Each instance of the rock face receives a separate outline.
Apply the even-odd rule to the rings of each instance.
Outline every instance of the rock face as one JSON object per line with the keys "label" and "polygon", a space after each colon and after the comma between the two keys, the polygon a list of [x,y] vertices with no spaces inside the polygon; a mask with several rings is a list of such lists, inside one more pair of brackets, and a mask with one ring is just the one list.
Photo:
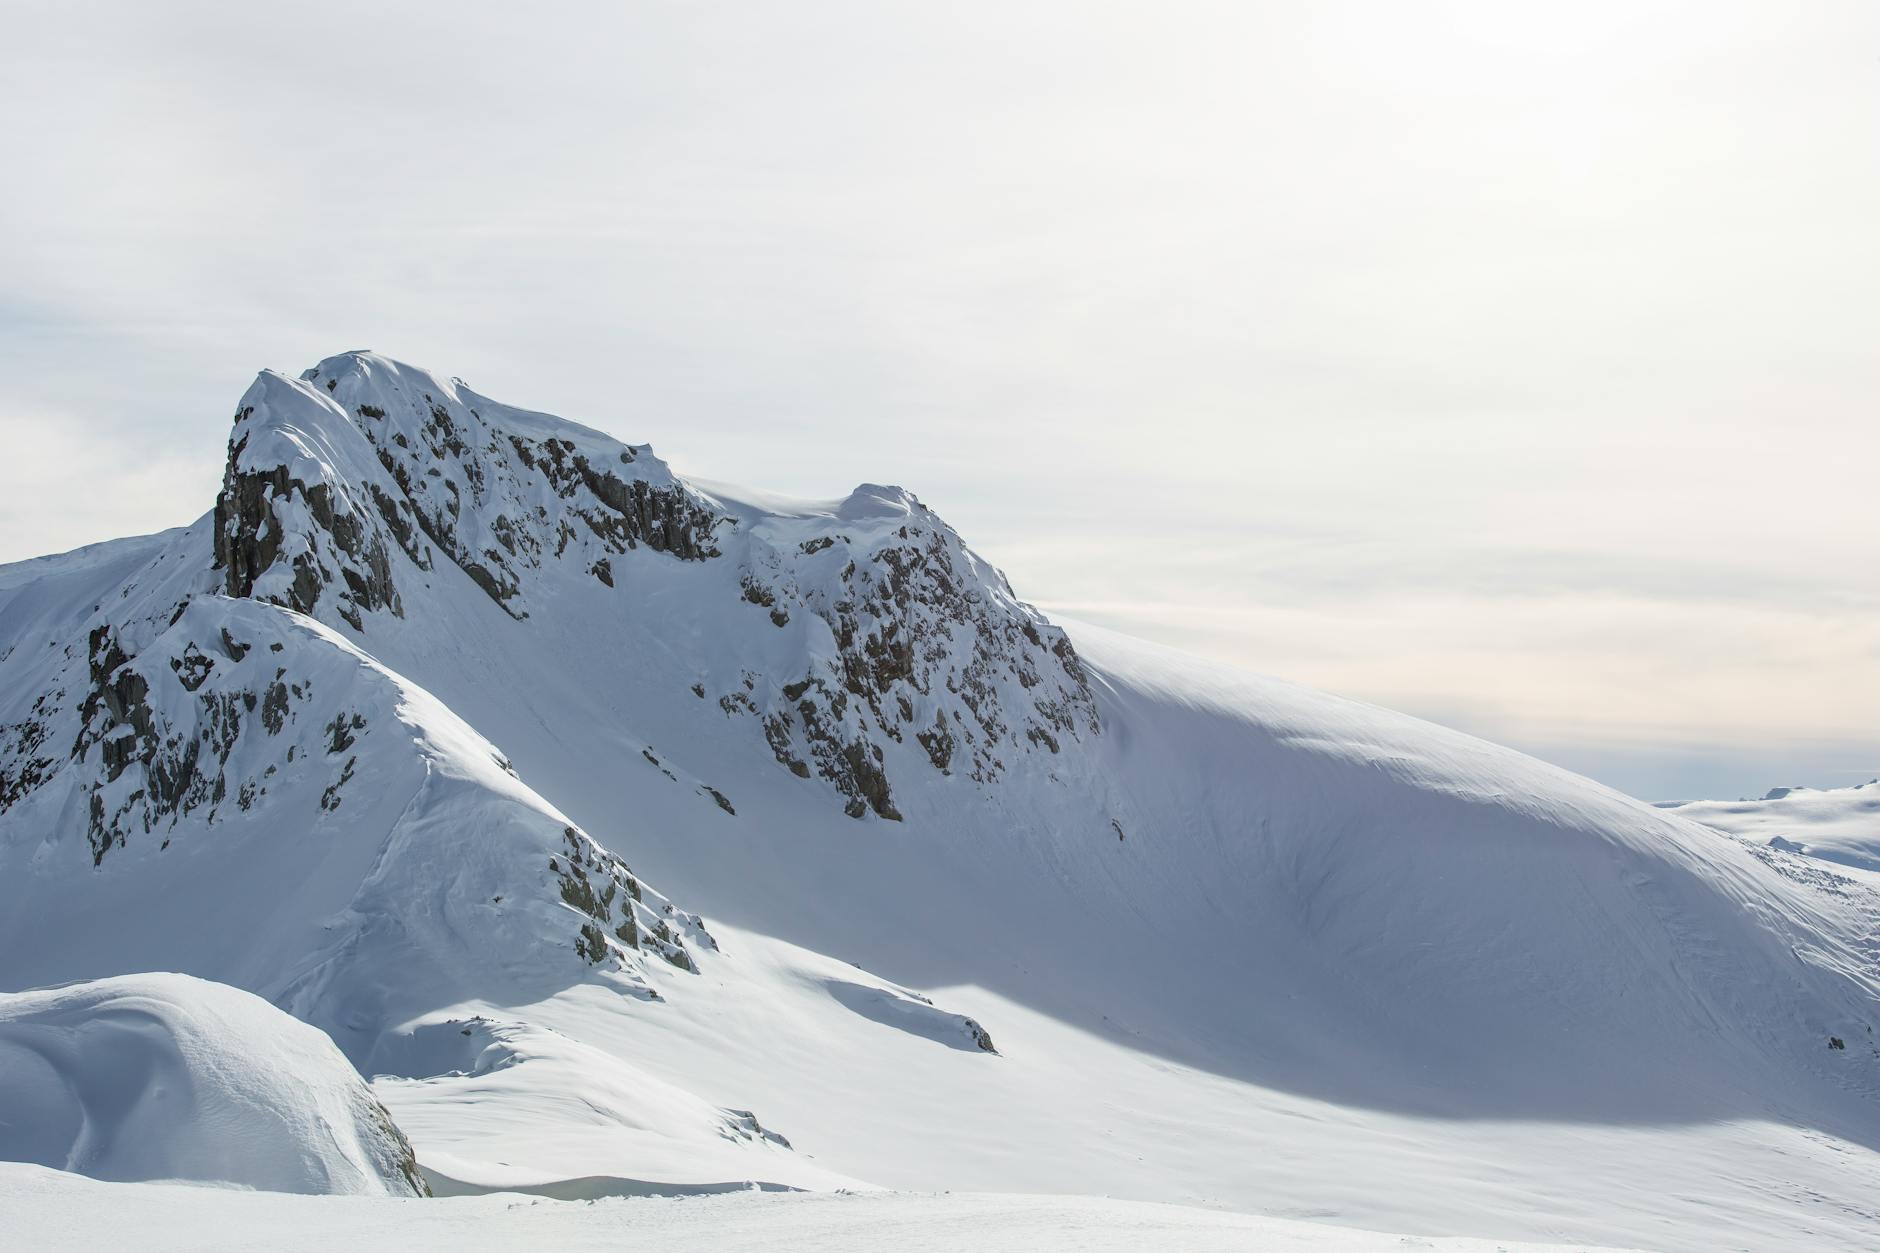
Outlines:
{"label": "rock face", "polygon": [[[86,665],[89,681],[79,712],[80,724],[69,764],[87,798],[87,835],[95,866],[113,847],[123,847],[133,831],[145,835],[198,809],[231,803],[245,810],[266,794],[265,780],[290,760],[282,753],[250,752],[253,759],[271,758],[257,777],[237,778],[231,795],[230,758],[243,740],[244,718],[258,713],[262,733],[276,737],[284,727],[296,698],[304,702],[307,690],[280,665],[272,682],[261,682],[259,659],[237,678],[234,673],[252,646],[234,640],[225,622],[205,631],[205,614],[188,605],[149,651],[160,667],[152,673],[125,652],[119,632],[106,622],[90,632]],[[196,643],[198,633],[223,661],[219,677],[215,658]]]}
{"label": "rock face", "polygon": [[[391,577],[384,535],[366,525],[364,514],[334,484],[302,482],[281,465],[265,471],[240,469],[246,447],[246,436],[232,447],[223,487],[214,511],[217,566],[225,572],[225,591],[234,598],[255,595],[258,581],[284,559],[290,574],[285,590],[263,596],[303,613],[313,614],[326,587],[337,582],[336,612],[356,629],[362,628],[361,613],[383,608],[402,616],[403,610]],[[285,522],[299,512],[312,524],[293,533],[301,541],[282,553],[290,534]],[[398,520],[396,508],[386,513],[388,523]]]}
{"label": "rock face", "polygon": [[885,745],[917,744],[921,761],[933,769],[990,785],[1018,755],[1059,754],[1064,744],[1098,732],[1100,723],[1085,673],[1064,633],[1014,596],[1004,578],[977,558],[939,518],[905,490],[869,485],[859,489],[831,516],[753,516],[748,527],[743,583],[745,600],[786,621],[803,618],[816,625],[802,672],[780,676],[741,707],[761,718],[766,740],[780,763],[798,774],[816,773],[837,787],[851,816],[898,817],[884,763]]}
{"label": "rock face", "polygon": [[714,557],[717,519],[647,448],[632,448],[579,426],[511,409],[449,381],[367,353],[327,359],[297,380],[264,372],[238,407],[224,486],[216,506],[216,561],[231,596],[257,596],[312,614],[324,607],[359,632],[372,610],[404,613],[388,555],[396,547],[419,572],[430,572],[440,560],[453,564],[515,618],[528,615],[526,588],[547,561],[606,571],[609,558],[642,547],[691,562]]}
{"label": "rock face", "polygon": [[461,384],[371,354],[353,353],[325,360],[296,380],[264,372],[239,405],[224,482],[214,513],[214,562],[226,594],[284,605],[371,640],[373,617],[408,618],[411,600],[452,566],[517,621],[555,607],[571,581],[596,583],[631,600],[645,583],[668,585],[683,566],[685,590],[717,616],[759,613],[788,645],[748,650],[737,685],[713,697],[728,714],[747,715],[782,769],[828,783],[846,814],[898,819],[893,779],[896,769],[929,769],[989,786],[1018,758],[1054,755],[1100,729],[1088,682],[1067,637],[1026,604],[931,511],[902,489],[865,485],[829,511],[792,512],[721,500],[680,480],[645,445],[629,446],[581,426],[489,400]]}

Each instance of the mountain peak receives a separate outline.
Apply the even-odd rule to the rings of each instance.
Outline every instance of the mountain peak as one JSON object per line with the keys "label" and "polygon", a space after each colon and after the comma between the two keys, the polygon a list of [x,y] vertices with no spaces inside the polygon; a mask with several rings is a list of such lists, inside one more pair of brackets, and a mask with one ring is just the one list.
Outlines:
{"label": "mountain peak", "polygon": [[899,769],[960,772],[985,785],[1034,752],[1056,757],[1065,743],[1098,730],[1094,702],[1070,642],[906,488],[865,482],[837,502],[795,502],[681,479],[645,445],[632,445],[565,419],[492,401],[460,383],[373,352],[331,356],[296,379],[265,371],[241,400],[215,519],[215,557],[229,595],[269,600],[365,635],[374,616],[406,618],[422,595],[425,621],[463,616],[482,601],[518,621],[551,615],[541,632],[569,651],[619,648],[620,617],[645,610],[648,595],[689,621],[679,638],[701,640],[695,670],[738,674],[737,687],[718,695],[726,710],[755,718],[776,761],[792,773],[834,783],[850,815],[899,818],[890,777]]}
{"label": "mountain peak", "polygon": [[[499,431],[542,443],[551,439],[572,445],[587,456],[610,460],[626,452],[635,461],[649,461],[663,467],[649,444],[631,445],[593,427],[555,415],[511,406],[476,392],[458,376],[447,376],[370,350],[353,350],[325,359],[301,374],[301,380],[327,392],[346,413],[362,418],[361,408],[394,411],[412,397],[420,398],[425,409],[441,403],[447,410],[457,405],[483,419]],[[361,425],[370,435],[372,427]]]}
{"label": "mountain peak", "polygon": [[323,361],[296,380],[265,370],[244,396],[236,416],[224,486],[217,504],[217,565],[227,572],[230,595],[257,595],[312,614],[331,591],[332,611],[355,630],[364,630],[364,614],[383,609],[402,616],[395,550],[423,573],[453,563],[512,617],[527,616],[525,588],[548,556],[578,560],[589,570],[606,570],[611,558],[643,545],[690,561],[713,555],[716,519],[648,448],[631,446],[578,424],[492,402],[454,381],[374,353],[349,353]]}
{"label": "mountain peak", "polygon": [[898,517],[928,512],[915,495],[903,487],[864,483],[856,487],[844,501],[838,516],[846,520],[859,520],[883,517]]}

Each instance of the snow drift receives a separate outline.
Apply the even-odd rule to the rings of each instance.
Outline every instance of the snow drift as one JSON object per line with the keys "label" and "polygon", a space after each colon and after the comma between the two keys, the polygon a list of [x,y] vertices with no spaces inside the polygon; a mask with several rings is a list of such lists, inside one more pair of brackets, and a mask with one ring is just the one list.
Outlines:
{"label": "snow drift", "polygon": [[32,1162],[112,1181],[178,1180],[298,1193],[410,1196],[424,1192],[409,1143],[327,1037],[246,992],[179,974],[145,974],[0,997],[0,1159]]}

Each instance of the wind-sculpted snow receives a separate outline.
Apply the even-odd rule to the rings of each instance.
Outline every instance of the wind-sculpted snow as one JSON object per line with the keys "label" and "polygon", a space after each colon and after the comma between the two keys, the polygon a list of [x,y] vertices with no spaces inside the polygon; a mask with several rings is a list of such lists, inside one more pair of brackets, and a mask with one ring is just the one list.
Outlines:
{"label": "wind-sculpted snow", "polygon": [[413,1196],[426,1192],[408,1141],[329,1039],[246,992],[178,974],[124,976],[0,997],[0,1160],[33,1162],[108,1180],[183,1180],[298,1193]]}
{"label": "wind-sculpted snow", "polygon": [[[1220,931],[1241,945],[1240,977],[1297,1005],[1283,1020],[1235,1013],[1270,1082],[1293,1070],[1317,1074],[1308,1086],[1338,1099],[1492,1115],[1667,1120],[1762,1112],[1794,1084],[1812,1088],[1829,1123],[1852,1102],[1871,1120],[1880,1097],[1880,1051],[1849,1060],[1830,1040],[1870,1036],[1880,1019],[1880,880],[1823,874],[1795,855],[1750,847],[1517,753],[1427,724],[1081,627],[1076,634],[1111,691],[1110,710],[1137,730],[1128,758],[1111,763],[1130,804],[1131,838],[1190,899],[1232,902],[1242,920]],[[1331,1085],[1315,1057],[1324,1047],[1355,1055],[1342,1083]],[[1186,813],[1179,830],[1149,814]]]}
{"label": "wind-sculpted snow", "polygon": [[613,1253],[623,1247],[745,1253],[816,1249],[820,1253],[957,1253],[1032,1253],[1072,1248],[1082,1253],[1136,1253],[1161,1249],[1207,1253],[1601,1253],[1585,1245],[1473,1239],[1425,1239],[1304,1221],[1253,1217],[1206,1208],[1135,1203],[1089,1197],[852,1192],[811,1195],[745,1190],[719,1195],[605,1196],[569,1204],[528,1203],[503,1195],[411,1202],[386,1199],[328,1200],[149,1184],[111,1186],[35,1167],[0,1164],[0,1204],[21,1244],[37,1253],[84,1253],[129,1244],[144,1253],[332,1253],[336,1249],[395,1249],[403,1253],[511,1253],[515,1250],[554,1250],[558,1253]]}
{"label": "wind-sculpted snow", "polygon": [[[718,1107],[621,1056],[540,1025],[479,1014],[432,1017],[385,1043],[371,1066],[375,1090],[424,1147],[424,1171],[437,1195],[456,1195],[494,1190],[530,1192],[564,1199],[745,1189],[754,1186],[828,1189],[855,1185],[855,1181],[794,1155],[788,1138],[764,1126],[752,1111]],[[493,1111],[488,1118],[465,1118],[472,1107]]]}

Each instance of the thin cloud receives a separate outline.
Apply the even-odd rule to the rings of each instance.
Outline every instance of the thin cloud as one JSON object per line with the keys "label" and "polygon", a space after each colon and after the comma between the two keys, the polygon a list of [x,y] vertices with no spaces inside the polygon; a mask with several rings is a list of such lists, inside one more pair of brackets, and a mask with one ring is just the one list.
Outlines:
{"label": "thin cloud", "polygon": [[884,479],[912,487],[1011,574],[1021,593],[1229,660],[1572,751],[1586,726],[1644,772],[1655,736],[1778,757],[1807,726],[1846,731],[1879,704],[1871,469],[1880,459],[1878,169],[1848,156],[1880,143],[1880,11],[1866,3],[1596,3],[1555,11],[1493,3],[1101,6],[1046,0],[917,7],[848,4],[568,5],[551,22],[507,5],[372,6],[341,1],[307,15],[205,3],[23,6],[0,49],[0,164],[0,412],[12,450],[0,558],[174,524],[202,511],[218,477],[229,410],[251,375],[364,345],[466,376],[478,389],[652,443],[684,470],[819,497]]}

